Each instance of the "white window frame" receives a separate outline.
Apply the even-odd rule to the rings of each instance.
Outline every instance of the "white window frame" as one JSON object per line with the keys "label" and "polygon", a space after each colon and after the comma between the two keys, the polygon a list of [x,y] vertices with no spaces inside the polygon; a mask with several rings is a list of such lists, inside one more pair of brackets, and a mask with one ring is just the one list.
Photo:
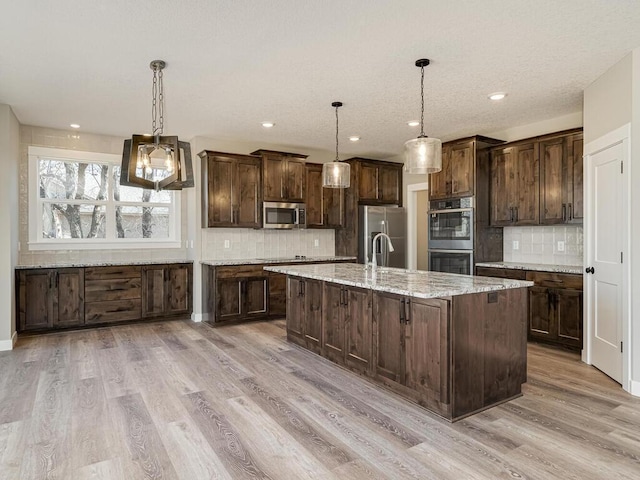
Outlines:
{"label": "white window frame", "polygon": [[63,200],[64,203],[102,204],[106,206],[106,238],[76,239],[52,239],[42,238],[42,204],[46,203],[39,197],[39,162],[41,158],[88,163],[106,164],[110,166],[108,178],[112,179],[112,167],[121,165],[121,155],[32,146],[28,147],[29,166],[28,173],[29,233],[28,250],[70,250],[158,248],[181,248],[181,195],[176,191],[170,191],[172,202],[161,206],[170,208],[169,238],[164,239],[142,238],[130,238],[116,239],[115,208],[117,204],[125,204],[129,206],[149,206],[147,202],[116,202],[113,198],[113,186],[109,182],[107,200],[101,201],[89,201]]}

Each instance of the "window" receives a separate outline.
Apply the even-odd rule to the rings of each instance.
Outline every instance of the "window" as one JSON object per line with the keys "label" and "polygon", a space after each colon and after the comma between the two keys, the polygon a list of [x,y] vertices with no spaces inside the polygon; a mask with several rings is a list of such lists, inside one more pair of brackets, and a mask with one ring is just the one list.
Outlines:
{"label": "window", "polygon": [[[30,183],[29,206],[30,222],[29,229],[29,249],[46,249],[135,248],[140,246],[161,248],[180,247],[179,225],[180,219],[179,195],[172,191],[158,191],[120,185],[120,156],[114,155],[36,147],[29,147],[29,175]],[[151,174],[155,179],[165,178],[166,170],[154,167]]]}

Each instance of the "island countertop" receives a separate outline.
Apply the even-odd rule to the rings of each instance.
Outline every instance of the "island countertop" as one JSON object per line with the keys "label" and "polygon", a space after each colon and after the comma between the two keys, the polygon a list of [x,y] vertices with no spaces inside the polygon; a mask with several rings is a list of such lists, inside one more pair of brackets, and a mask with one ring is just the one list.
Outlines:
{"label": "island countertop", "polygon": [[509,289],[532,287],[535,282],[463,275],[385,267],[374,268],[362,264],[342,263],[332,264],[267,266],[263,269],[273,272],[373,290],[426,299],[495,291]]}

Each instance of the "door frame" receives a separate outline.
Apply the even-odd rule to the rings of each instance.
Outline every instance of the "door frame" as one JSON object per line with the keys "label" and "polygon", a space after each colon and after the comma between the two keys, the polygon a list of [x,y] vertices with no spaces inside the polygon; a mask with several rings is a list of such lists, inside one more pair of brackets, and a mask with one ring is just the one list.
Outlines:
{"label": "door frame", "polygon": [[411,184],[407,185],[407,268],[413,270],[417,270],[417,223],[416,219],[417,201],[417,195],[418,191],[428,190],[429,183],[427,182]]}
{"label": "door frame", "polygon": [[[631,124],[629,123],[590,142],[584,146],[584,203],[585,207],[584,238],[584,252],[583,262],[586,267],[593,253],[593,246],[591,242],[593,227],[588,220],[593,208],[594,196],[590,190],[591,180],[590,169],[593,155],[617,144],[623,144],[622,215],[622,248],[624,260],[622,264],[622,340],[625,347],[622,354],[622,389],[635,395],[640,395],[640,386],[633,387],[631,379],[631,323],[630,318],[631,306],[630,302],[631,272],[630,266],[631,260],[630,244],[631,224],[630,210],[631,152]],[[585,321],[584,328],[582,359],[586,364],[591,364],[592,347],[591,338],[593,330],[592,317],[589,300],[593,293],[593,277],[583,272],[584,288],[583,308]]]}

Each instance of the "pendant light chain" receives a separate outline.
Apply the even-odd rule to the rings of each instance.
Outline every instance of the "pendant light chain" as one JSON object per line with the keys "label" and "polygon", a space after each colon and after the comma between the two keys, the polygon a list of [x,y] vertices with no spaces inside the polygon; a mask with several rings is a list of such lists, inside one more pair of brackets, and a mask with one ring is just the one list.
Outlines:
{"label": "pendant light chain", "polygon": [[421,66],[421,130],[420,137],[424,137],[426,136],[424,132],[424,66]]}
{"label": "pendant light chain", "polygon": [[341,161],[339,160],[338,147],[339,138],[338,121],[338,106],[335,107],[336,121],[336,162]]}
{"label": "pendant light chain", "polygon": [[[153,66],[153,79],[152,94],[153,98],[152,103],[152,128],[154,136],[162,134],[164,125],[164,111],[163,75],[162,68],[158,66]],[[159,127],[157,127],[158,121],[158,112],[159,114]]]}

